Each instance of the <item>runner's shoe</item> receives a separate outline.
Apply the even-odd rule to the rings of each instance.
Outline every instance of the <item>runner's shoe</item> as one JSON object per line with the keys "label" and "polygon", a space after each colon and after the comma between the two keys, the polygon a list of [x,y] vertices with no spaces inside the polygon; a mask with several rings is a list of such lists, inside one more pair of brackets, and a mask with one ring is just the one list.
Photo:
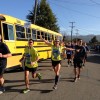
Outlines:
{"label": "runner's shoe", "polygon": [[75,77],[74,82],[77,82],[78,79],[79,78]]}
{"label": "runner's shoe", "polygon": [[5,91],[5,89],[2,85],[0,88],[0,94],[4,93]]}
{"label": "runner's shoe", "polygon": [[27,88],[23,90],[22,93],[27,93],[31,90]]}
{"label": "runner's shoe", "polygon": [[78,79],[80,79],[80,75],[78,75]]}
{"label": "runner's shoe", "polygon": [[0,94],[4,93],[1,89],[0,91]]}
{"label": "runner's shoe", "polygon": [[67,66],[68,67],[70,67],[69,63]]}
{"label": "runner's shoe", "polygon": [[57,89],[57,85],[55,84],[53,87],[53,89]]}
{"label": "runner's shoe", "polygon": [[38,73],[37,76],[40,81],[42,78],[42,77],[40,73]]}
{"label": "runner's shoe", "polygon": [[73,66],[72,60],[71,62],[70,60],[70,65]]}

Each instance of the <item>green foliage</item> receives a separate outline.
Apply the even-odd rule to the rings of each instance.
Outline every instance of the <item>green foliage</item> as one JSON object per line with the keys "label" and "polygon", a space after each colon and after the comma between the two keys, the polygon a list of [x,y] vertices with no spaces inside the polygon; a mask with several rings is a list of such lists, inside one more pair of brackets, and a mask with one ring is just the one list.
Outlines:
{"label": "green foliage", "polygon": [[90,43],[97,43],[98,41],[95,35],[89,42]]}
{"label": "green foliage", "polygon": [[[36,21],[36,23],[35,24],[46,28],[54,31],[59,32],[59,26],[57,24],[57,19],[55,15],[53,13],[49,5],[46,0],[41,0],[40,4],[37,5]],[[32,23],[34,22],[34,11],[35,9],[34,6],[32,11],[29,11],[29,14],[27,16],[28,21]]]}

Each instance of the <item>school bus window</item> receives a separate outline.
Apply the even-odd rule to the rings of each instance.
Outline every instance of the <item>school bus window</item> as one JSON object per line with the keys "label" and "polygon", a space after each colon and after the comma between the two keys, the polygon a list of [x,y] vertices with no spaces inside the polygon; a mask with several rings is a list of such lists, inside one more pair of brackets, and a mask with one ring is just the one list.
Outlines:
{"label": "school bus window", "polygon": [[54,39],[57,39],[56,35],[54,35]]}
{"label": "school bus window", "polygon": [[52,35],[50,33],[50,40],[52,40]]}
{"label": "school bus window", "polygon": [[60,36],[58,36],[58,39],[61,40]]}
{"label": "school bus window", "polygon": [[41,33],[42,37],[44,34],[42,31]]}
{"label": "school bus window", "polygon": [[52,35],[52,40],[54,40],[54,35]]}
{"label": "school bus window", "polygon": [[55,35],[53,35],[54,37],[54,41],[56,39]]}
{"label": "school bus window", "polygon": [[48,33],[46,33],[46,40],[48,40]]}
{"label": "school bus window", "polygon": [[14,40],[14,33],[13,26],[8,24],[3,23],[3,30],[4,40]]}
{"label": "school bus window", "polygon": [[51,35],[49,33],[48,35],[48,39],[50,42],[51,38],[50,39]]}
{"label": "school bus window", "polygon": [[16,35],[17,39],[19,39],[22,38],[20,39],[25,38],[25,31],[24,27],[17,25],[15,25],[16,31]]}
{"label": "school bus window", "polygon": [[47,33],[45,33],[45,40],[48,40]]}
{"label": "school bus window", "polygon": [[63,39],[64,38],[60,36],[59,39],[60,40],[62,41]]}
{"label": "school bus window", "polygon": [[31,38],[31,29],[27,28],[26,29],[26,36],[27,38]]}
{"label": "school bus window", "polygon": [[40,31],[37,31],[37,39],[40,39]]}
{"label": "school bus window", "polygon": [[3,23],[3,30],[4,40],[9,40],[8,35],[8,33],[7,24]]}
{"label": "school bus window", "polygon": [[53,35],[49,34],[50,42],[52,40],[52,36]]}
{"label": "school bus window", "polygon": [[43,32],[41,32],[42,38],[44,38],[45,33]]}
{"label": "school bus window", "polygon": [[32,39],[35,40],[36,40],[36,30],[32,29]]}
{"label": "school bus window", "polygon": [[14,40],[14,33],[13,26],[12,25],[8,25],[8,34],[9,40]]}
{"label": "school bus window", "polygon": [[55,39],[58,39],[58,36],[55,36]]}
{"label": "school bus window", "polygon": [[48,38],[49,34],[47,32],[46,34],[46,40],[48,40]]}

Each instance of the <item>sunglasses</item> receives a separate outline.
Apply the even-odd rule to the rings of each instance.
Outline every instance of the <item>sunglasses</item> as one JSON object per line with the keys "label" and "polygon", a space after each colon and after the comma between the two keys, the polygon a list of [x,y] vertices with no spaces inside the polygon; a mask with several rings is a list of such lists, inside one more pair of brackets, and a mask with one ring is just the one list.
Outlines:
{"label": "sunglasses", "polygon": [[30,42],[28,43],[32,43],[34,42]]}

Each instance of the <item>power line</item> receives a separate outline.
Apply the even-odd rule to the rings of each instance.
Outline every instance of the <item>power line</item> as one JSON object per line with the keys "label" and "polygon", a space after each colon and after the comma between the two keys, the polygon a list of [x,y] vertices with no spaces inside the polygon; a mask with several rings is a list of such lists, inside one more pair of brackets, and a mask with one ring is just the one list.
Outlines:
{"label": "power line", "polygon": [[67,8],[69,7],[64,7],[64,6],[53,3],[50,1],[49,2],[55,5],[66,9],[67,10],[68,10],[81,14],[91,17],[100,19],[100,15],[99,17],[97,16],[92,15],[87,13],[84,13],[73,9]]}
{"label": "power line", "polygon": [[100,3],[96,2],[92,0],[90,0],[91,2],[95,4],[100,5]]}
{"label": "power line", "polygon": [[73,1],[75,2],[68,0],[60,0],[62,1],[59,0],[59,2],[63,2],[69,4],[67,3],[76,5],[89,6],[93,6],[93,4],[87,4],[87,1],[86,3],[82,3],[81,1],[81,3],[77,2]]}
{"label": "power line", "polygon": [[78,29],[83,30],[89,32],[94,32],[92,31],[99,32],[100,34],[100,31],[95,30],[91,29],[93,30],[89,30],[82,28],[78,27]]}
{"label": "power line", "polygon": [[[88,32],[92,33],[91,32],[95,31],[95,33],[98,32],[100,32],[100,31],[93,30],[89,30],[80,28],[78,29]],[[60,7],[63,8],[67,9],[68,10],[69,9],[70,11],[70,9],[65,7],[61,5],[56,4],[50,1],[49,0],[50,3]],[[88,15],[87,16],[98,18],[100,18],[100,17]],[[76,11],[75,11],[71,9],[72,12],[73,11],[79,13],[81,13]],[[64,25],[62,22],[62,26],[66,29],[63,25]],[[62,18],[67,19],[65,17]],[[86,15],[86,14],[85,13],[85,15]]]}

